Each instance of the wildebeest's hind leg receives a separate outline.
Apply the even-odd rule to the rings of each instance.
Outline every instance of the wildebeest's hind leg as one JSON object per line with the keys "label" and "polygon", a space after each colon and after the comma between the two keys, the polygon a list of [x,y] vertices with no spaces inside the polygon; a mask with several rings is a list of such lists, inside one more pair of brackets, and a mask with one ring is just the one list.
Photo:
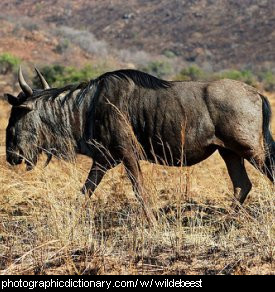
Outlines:
{"label": "wildebeest's hind leg", "polygon": [[227,149],[221,148],[219,151],[226,164],[229,175],[233,184],[234,190],[234,195],[237,200],[242,204],[245,200],[252,187],[252,185],[247,174],[244,164],[244,159],[239,156],[232,151]]}
{"label": "wildebeest's hind leg", "polygon": [[134,155],[129,155],[125,156],[124,155],[123,161],[127,174],[132,184],[133,190],[138,200],[142,206],[143,210],[148,221],[152,226],[156,223],[156,219],[150,207],[151,207],[146,196],[143,186],[143,180],[141,171],[139,163],[137,159],[136,160]]}

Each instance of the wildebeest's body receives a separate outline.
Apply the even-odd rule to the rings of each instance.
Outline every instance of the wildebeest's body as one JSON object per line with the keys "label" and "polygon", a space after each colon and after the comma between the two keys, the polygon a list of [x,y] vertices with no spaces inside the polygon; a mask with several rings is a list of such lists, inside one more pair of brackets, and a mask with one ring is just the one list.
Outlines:
{"label": "wildebeest's body", "polygon": [[[102,91],[98,98],[97,110],[95,117],[96,122],[94,132],[94,137],[108,149],[115,149],[119,146],[128,148],[127,145],[114,145],[128,143],[127,138],[120,135],[131,135],[125,131],[117,132],[121,127],[121,118],[114,119],[114,114],[120,116],[115,112],[118,110],[127,118],[137,139],[141,145],[146,154],[146,158],[150,161],[172,165],[181,165],[182,163],[190,165],[194,164],[204,159],[214,150],[213,145],[213,140],[215,133],[215,127],[208,112],[207,105],[202,97],[206,88],[206,84],[202,83],[197,83],[195,89],[192,83],[171,83],[171,87],[158,89],[138,88],[132,83],[124,80],[120,80],[113,86],[117,87],[116,96],[109,93],[116,91],[109,88]],[[106,107],[106,99],[111,103],[110,108]],[[187,116],[199,117],[196,119],[191,119]],[[185,151],[183,156],[183,146]],[[117,135],[121,137],[118,140]]]}
{"label": "wildebeest's body", "polygon": [[[205,159],[220,147],[228,148],[246,158],[256,157],[264,154],[262,131],[262,115],[257,114],[262,111],[262,100],[259,94],[250,87],[240,82],[229,80],[223,80],[210,83],[196,82],[171,82],[170,88],[159,88],[158,90],[138,87],[133,83],[121,79],[101,90],[97,98],[95,114],[93,135],[96,140],[110,151],[121,147],[127,147],[127,138],[122,136],[129,134],[119,130],[121,121],[116,113],[117,109],[128,119],[135,135],[146,153],[146,158],[153,162],[163,163],[177,166],[182,164],[193,165]],[[224,92],[219,92],[222,87]],[[111,104],[106,106],[107,102]]]}
{"label": "wildebeest's body", "polygon": [[[146,160],[169,165],[192,165],[205,159],[218,149],[226,164],[234,187],[235,196],[242,203],[251,188],[251,183],[246,173],[243,161],[244,157],[266,173],[273,182],[273,163],[275,151],[273,139],[269,131],[270,107],[267,99],[257,92],[257,90],[243,83],[231,80],[223,80],[211,82],[171,82],[160,80],[142,72],[131,70],[121,70],[105,74],[87,84],[76,87],[71,86],[61,89],[50,89],[35,92],[32,96],[24,99],[21,103],[17,101],[14,109],[31,105],[31,110],[24,115],[26,120],[35,121],[37,134],[27,139],[23,138],[27,150],[26,140],[31,141],[35,140],[38,148],[65,155],[69,147],[65,147],[66,141],[70,142],[76,152],[88,155],[93,158],[93,165],[83,190],[93,192],[107,170],[118,163],[123,161],[137,196],[143,204],[145,197],[142,187],[142,178],[138,161],[139,160],[136,139],[142,147]],[[7,158],[10,163],[16,162],[15,153],[19,152],[35,164],[36,162],[21,145],[15,145],[11,132],[17,128],[17,135],[22,136],[20,129],[25,131],[24,122],[18,123],[12,113],[7,131]],[[146,210],[148,217],[151,211]]]}

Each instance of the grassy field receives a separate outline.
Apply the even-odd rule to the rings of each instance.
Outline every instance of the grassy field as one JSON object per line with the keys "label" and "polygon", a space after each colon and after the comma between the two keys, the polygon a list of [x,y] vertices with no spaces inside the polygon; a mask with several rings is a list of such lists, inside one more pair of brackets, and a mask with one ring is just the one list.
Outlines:
{"label": "grassy field", "polygon": [[[154,203],[153,207],[158,216],[158,224],[153,227],[148,227],[123,168],[119,166],[108,172],[93,197],[89,200],[80,194],[80,189],[86,178],[91,162],[88,158],[79,156],[74,164],[55,160],[46,168],[42,168],[46,157],[41,158],[37,167],[32,172],[26,172],[24,166],[12,167],[5,162],[5,129],[8,121],[9,107],[4,101],[0,101],[0,274],[275,274],[274,256],[275,224],[274,187],[256,170],[247,163],[248,172],[254,187],[240,212],[235,213],[231,207],[233,199],[232,188],[224,163],[217,153],[204,162],[189,168],[170,168],[142,162],[142,167],[147,191]],[[275,96],[270,96],[269,95],[275,113]],[[275,128],[275,120],[273,120],[273,133]]]}

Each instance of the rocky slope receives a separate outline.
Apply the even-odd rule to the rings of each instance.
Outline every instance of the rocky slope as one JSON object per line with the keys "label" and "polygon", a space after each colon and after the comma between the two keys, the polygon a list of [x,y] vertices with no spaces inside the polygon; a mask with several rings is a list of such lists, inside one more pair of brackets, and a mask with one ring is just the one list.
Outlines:
{"label": "rocky slope", "polygon": [[5,13],[19,17],[28,16],[34,21],[45,21],[48,26],[54,24],[90,31],[99,39],[105,41],[110,45],[119,49],[127,49],[142,50],[154,54],[178,55],[186,62],[195,62],[206,69],[213,69],[218,70],[231,67],[256,69],[261,68],[273,69],[274,65],[275,55],[274,47],[275,43],[275,2],[270,0],[199,0],[153,0],[149,1],[141,0],[107,0],[95,1],[81,0],[75,1],[53,0],[42,1],[26,0],[22,1],[16,0],[2,0],[0,4],[0,10]]}

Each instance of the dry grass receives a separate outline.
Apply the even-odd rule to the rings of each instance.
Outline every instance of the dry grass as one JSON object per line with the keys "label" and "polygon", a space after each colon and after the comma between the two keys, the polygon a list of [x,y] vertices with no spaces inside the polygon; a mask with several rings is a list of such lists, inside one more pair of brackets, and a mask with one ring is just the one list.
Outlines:
{"label": "dry grass", "polygon": [[230,206],[232,202],[232,188],[223,162],[217,153],[202,163],[190,168],[168,168],[142,162],[142,168],[148,193],[154,203],[154,209],[158,216],[158,225],[149,228],[138,203],[135,198],[123,168],[120,166],[108,172],[91,200],[84,198],[79,191],[87,175],[91,161],[84,157],[78,157],[74,165],[55,160],[44,170],[42,158],[35,171],[25,172],[23,166],[13,168],[6,163],[4,142],[8,111],[8,106],[2,101],[0,107],[0,239],[0,273],[5,274],[194,274],[275,274],[274,259],[275,221],[274,189],[261,174],[248,165],[248,171],[253,183],[253,189],[240,213],[234,213]]}

